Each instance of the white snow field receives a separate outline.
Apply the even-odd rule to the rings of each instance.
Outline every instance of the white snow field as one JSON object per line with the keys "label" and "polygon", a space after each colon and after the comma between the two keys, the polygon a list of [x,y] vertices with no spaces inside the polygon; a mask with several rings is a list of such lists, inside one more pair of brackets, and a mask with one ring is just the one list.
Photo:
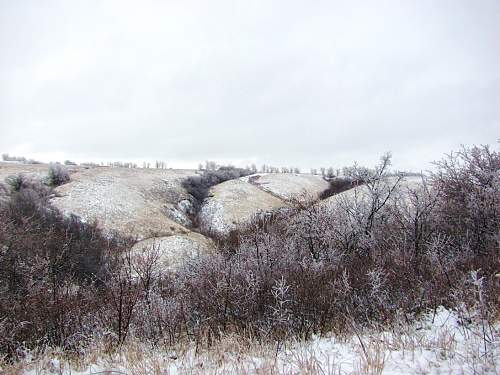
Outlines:
{"label": "white snow field", "polygon": [[183,179],[194,174],[194,171],[180,170],[109,168],[99,168],[81,169],[71,175],[71,181],[55,189],[58,196],[52,200],[52,204],[64,212],[74,214],[87,221],[97,220],[100,226],[107,231],[116,231],[121,234],[129,236],[135,236],[140,239],[152,237],[158,237],[187,232],[186,228],[168,216],[168,210],[172,208],[187,195],[181,185]]}
{"label": "white snow field", "polygon": [[280,174],[256,174],[238,179],[227,181],[212,187],[210,191],[210,196],[205,200],[199,216],[202,229],[209,232],[224,234],[247,222],[257,214],[271,211],[288,206],[287,199],[304,197],[317,198],[330,184],[319,176],[304,174]]}
{"label": "white snow field", "polygon": [[[185,213],[179,203],[188,196],[181,184],[184,179],[196,173],[192,170],[150,169],[98,167],[66,166],[70,173],[71,181],[55,189],[56,196],[50,202],[64,213],[77,215],[87,222],[97,221],[101,228],[108,232],[115,231],[122,235],[138,237],[139,239],[177,233],[183,233],[188,231],[182,224],[188,222]],[[20,173],[44,178],[47,176],[49,166],[45,164],[29,164],[0,162],[0,183],[8,177]]]}
{"label": "white snow field", "polygon": [[283,199],[288,199],[306,194],[307,194],[314,198],[319,197],[320,194],[329,187],[329,183],[320,176],[308,174],[297,174],[282,173],[278,174],[256,174],[246,177],[248,181],[254,184],[263,190]]}
{"label": "white snow field", "polygon": [[167,349],[156,349],[140,344],[131,344],[123,348],[121,352],[111,356],[103,354],[97,347],[85,356],[86,361],[70,362],[61,358],[57,352],[50,352],[33,361],[28,354],[20,372],[27,375],[50,374],[72,375],[105,374],[296,374],[382,374],[389,375],[412,374],[497,374],[500,370],[500,326],[492,327],[478,319],[465,325],[461,323],[471,317],[462,315],[465,311],[459,313],[440,308],[412,324],[403,324],[386,331],[366,330],[347,337],[315,337],[308,342],[287,341],[279,343],[262,345],[242,341],[235,336],[228,336],[209,349],[196,353],[193,343]]}
{"label": "white snow field", "polygon": [[258,187],[242,179],[230,180],[214,186],[210,190],[210,195],[205,201],[199,214],[200,226],[205,231],[222,234],[227,232],[250,219],[257,213],[269,211],[286,206],[286,203],[281,199],[262,190]]}

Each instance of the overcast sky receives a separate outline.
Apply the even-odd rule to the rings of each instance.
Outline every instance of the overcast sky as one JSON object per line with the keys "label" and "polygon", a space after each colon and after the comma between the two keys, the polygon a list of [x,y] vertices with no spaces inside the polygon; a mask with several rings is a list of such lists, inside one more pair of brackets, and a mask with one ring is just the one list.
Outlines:
{"label": "overcast sky", "polygon": [[244,164],[249,163],[310,167],[350,165],[354,160],[371,166],[384,151],[393,151],[395,168],[419,170],[461,144],[496,144],[500,136],[500,1],[465,0],[365,1],[234,1],[172,1],[46,1],[0,0],[0,151],[44,160],[107,161],[167,160],[174,167],[194,166],[206,159]]}

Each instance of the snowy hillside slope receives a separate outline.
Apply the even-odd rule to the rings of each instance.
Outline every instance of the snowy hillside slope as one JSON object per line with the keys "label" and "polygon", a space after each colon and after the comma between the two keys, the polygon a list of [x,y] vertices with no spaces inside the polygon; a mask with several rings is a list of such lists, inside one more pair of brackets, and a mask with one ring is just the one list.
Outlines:
{"label": "snowy hillside slope", "polygon": [[186,228],[167,216],[167,210],[175,206],[177,202],[184,198],[186,194],[181,186],[182,179],[193,174],[193,171],[178,170],[112,168],[93,168],[80,170],[71,175],[71,182],[56,188],[57,197],[52,200],[52,204],[63,212],[74,214],[87,221],[97,221],[101,227],[107,231],[116,231],[121,234],[141,238],[155,237],[187,232]]}
{"label": "snowy hillside slope", "polygon": [[200,226],[203,230],[210,232],[223,233],[227,233],[230,229],[235,229],[238,225],[247,221],[256,214],[260,212],[271,211],[278,208],[286,206],[286,203],[282,200],[241,179],[236,179],[227,181],[212,187],[210,191],[210,196],[205,201],[199,214]]}
{"label": "snowy hillside slope", "polygon": [[[49,168],[48,164],[27,164],[16,162],[0,162],[0,182],[2,182],[8,177],[13,175],[22,174],[37,176],[43,178],[47,176],[48,168]],[[67,168],[71,174],[72,173],[82,168],[81,167],[69,166]]]}
{"label": "snowy hillside slope", "polygon": [[245,177],[251,183],[265,191],[282,199],[287,199],[299,196],[305,193],[313,197],[317,197],[325,190],[329,187],[329,183],[319,176],[308,174],[295,174],[281,173],[279,174],[257,174]]}
{"label": "snowy hillside slope", "polygon": [[132,259],[135,264],[140,263],[144,260],[152,257],[156,260],[155,264],[156,268],[153,272],[158,273],[167,269],[174,270],[190,259],[194,259],[203,254],[207,254],[214,250],[215,246],[210,239],[196,232],[179,235],[173,235],[165,237],[151,238],[141,241],[134,245],[131,251],[131,255]]}

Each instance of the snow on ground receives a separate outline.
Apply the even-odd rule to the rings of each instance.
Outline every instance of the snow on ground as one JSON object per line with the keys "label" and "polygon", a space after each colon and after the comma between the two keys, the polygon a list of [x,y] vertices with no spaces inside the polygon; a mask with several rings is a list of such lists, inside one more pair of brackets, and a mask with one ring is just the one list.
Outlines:
{"label": "snow on ground", "polygon": [[[13,175],[22,174],[30,175],[39,177],[44,178],[48,175],[49,165],[47,164],[26,164],[18,162],[0,162],[0,182],[2,182],[8,177]],[[72,173],[76,171],[78,167],[71,166],[67,166],[67,169]]]}
{"label": "snow on ground", "polygon": [[91,363],[73,367],[55,354],[46,355],[43,359],[25,364],[23,373],[27,375],[44,374],[68,374],[78,375],[117,372],[123,374],[328,374],[384,374],[388,375],[407,374],[497,374],[500,370],[500,325],[493,326],[483,325],[479,319],[472,324],[462,325],[460,315],[440,307],[422,319],[409,325],[398,326],[386,331],[364,331],[345,338],[325,337],[316,337],[306,342],[285,342],[278,345],[262,345],[245,342],[235,336],[227,336],[219,343],[209,349],[196,354],[193,345],[164,350],[155,349],[139,344],[130,345],[112,357],[101,355]]}
{"label": "snow on ground", "polygon": [[[96,220],[105,231],[116,231],[123,235],[137,237],[144,240],[135,245],[133,251],[136,255],[143,252],[144,247],[150,249],[153,244],[157,247],[160,255],[159,263],[166,267],[175,267],[185,256],[189,257],[212,248],[212,241],[197,233],[192,233],[186,228],[191,223],[185,212],[190,211],[189,201],[185,199],[187,194],[181,184],[182,180],[196,172],[185,170],[139,169],[99,167],[89,168],[74,166],[67,166],[71,173],[71,182],[56,188],[57,196],[50,202],[66,214],[74,214],[81,217],[83,221],[90,222]],[[21,173],[45,177],[48,171],[48,164],[0,163],[0,179]]]}
{"label": "snow on ground", "polygon": [[230,230],[236,228],[238,224],[246,222],[256,214],[263,211],[271,211],[278,208],[286,206],[286,203],[280,199],[243,180],[237,179],[227,181],[212,187],[210,191],[211,196],[205,200],[199,215],[200,225],[203,230],[219,233],[226,233]]}
{"label": "snow on ground", "polygon": [[287,206],[286,199],[293,197],[307,196],[316,197],[330,185],[319,176],[300,174],[279,174],[257,174],[240,178],[240,179],[227,181],[211,188],[211,196],[205,200],[199,216],[202,229],[219,233],[226,233],[235,228],[240,224],[246,222],[260,212],[267,212]]}
{"label": "snow on ground", "polygon": [[287,199],[305,194],[307,194],[313,197],[317,197],[325,190],[329,187],[329,183],[319,176],[308,174],[298,174],[280,173],[278,174],[257,174],[245,177],[245,179],[265,191],[282,199]]}
{"label": "snow on ground", "polygon": [[165,236],[178,233],[187,233],[188,229],[172,219],[172,212],[178,202],[186,197],[186,193],[180,184],[183,179],[195,173],[192,171],[180,170],[110,168],[99,168],[79,169],[77,173],[72,174],[70,182],[57,188],[56,192],[58,196],[52,200],[52,204],[65,213],[71,213],[81,217],[86,221],[97,220],[100,226],[106,231],[116,231],[121,234],[143,238]]}
{"label": "snow on ground", "polygon": [[199,233],[191,232],[191,233],[180,235],[174,235],[166,237],[152,238],[141,241],[134,245],[131,251],[131,256],[133,261],[138,262],[149,257],[157,258],[156,268],[153,272],[160,272],[161,270],[174,269],[182,265],[188,259],[197,257],[203,254],[206,254],[214,250],[214,245],[212,241]]}
{"label": "snow on ground", "polygon": [[[81,217],[84,221],[89,222],[96,220],[105,231],[116,231],[121,234],[145,238],[155,236],[163,236],[178,233],[184,233],[188,231],[182,224],[189,225],[189,220],[177,204],[188,196],[181,184],[182,180],[196,173],[191,170],[185,170],[95,167],[67,166],[71,177],[70,182],[55,189],[58,196],[52,200],[52,204],[66,214],[74,214]],[[0,162],[0,181],[4,181],[6,177],[20,173],[37,176],[43,178],[47,176],[49,166],[45,164],[29,164]]]}
{"label": "snow on ground", "polygon": [[[336,194],[322,201],[321,205],[325,207],[333,207],[340,203],[343,203],[357,201],[362,201],[368,194],[368,189],[365,185],[361,185],[348,190],[338,194]],[[407,195],[410,190],[415,190],[423,187],[423,182],[421,177],[405,177],[400,183],[395,193],[403,197]],[[395,177],[388,178],[388,185],[390,186],[396,182]]]}

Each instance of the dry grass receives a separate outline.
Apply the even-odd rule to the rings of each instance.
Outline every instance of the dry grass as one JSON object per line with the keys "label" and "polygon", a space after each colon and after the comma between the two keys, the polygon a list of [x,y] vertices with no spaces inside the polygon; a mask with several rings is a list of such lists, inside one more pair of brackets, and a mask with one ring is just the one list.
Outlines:
{"label": "dry grass", "polygon": [[[135,374],[139,375],[190,374],[324,374],[332,375],[349,374],[355,375],[368,374],[423,374],[446,373],[475,374],[495,374],[499,373],[500,343],[500,326],[490,326],[488,341],[484,341],[480,323],[461,327],[447,322],[430,323],[424,320],[415,324],[395,326],[391,331],[376,329],[366,330],[345,339],[331,338],[317,338],[309,342],[289,341],[277,345],[272,343],[259,344],[256,340],[245,339],[235,334],[228,334],[210,348],[196,348],[194,344],[185,341],[168,348],[154,348],[131,339],[119,349],[111,351],[104,341],[97,341],[81,355],[71,356],[55,349],[47,350],[31,359],[29,355],[15,364],[0,364],[0,372],[7,375],[22,374],[36,375],[47,374]],[[454,319],[455,315],[450,315],[450,319]]]}

